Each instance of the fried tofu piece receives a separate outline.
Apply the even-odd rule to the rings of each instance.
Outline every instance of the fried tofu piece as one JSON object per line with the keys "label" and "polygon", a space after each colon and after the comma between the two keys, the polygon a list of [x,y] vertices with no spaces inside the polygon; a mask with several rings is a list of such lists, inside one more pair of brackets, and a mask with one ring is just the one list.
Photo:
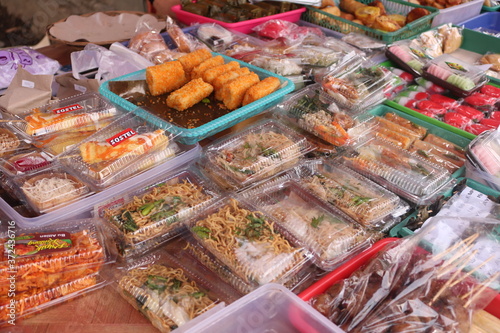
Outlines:
{"label": "fried tofu piece", "polygon": [[202,77],[204,72],[214,67],[225,64],[224,63],[224,59],[221,55],[207,59],[193,69],[191,72],[191,79],[203,78]]}
{"label": "fried tofu piece", "polygon": [[175,90],[179,88],[189,81],[188,80],[184,69],[179,61],[171,61],[159,65],[147,67],[146,70],[146,81],[151,95],[156,96]]}
{"label": "fried tofu piece", "polygon": [[258,83],[260,80],[257,74],[251,73],[246,75],[240,76],[235,79],[228,82],[223,86],[222,99],[223,103],[228,109],[232,110],[236,109],[241,106],[244,96],[247,90],[252,86]]}
{"label": "fried tofu piece", "polygon": [[226,83],[242,75],[245,75],[250,74],[250,70],[246,67],[242,67],[242,68],[232,71],[227,72],[217,77],[212,83],[214,87],[215,93],[215,98],[218,100],[222,100],[222,89],[225,83]]}
{"label": "fried tofu piece", "polygon": [[194,105],[210,95],[213,91],[213,87],[211,84],[204,82],[202,78],[197,78],[189,82],[181,88],[173,92],[168,96],[167,101],[168,106],[177,110],[182,111]]}
{"label": "fried tofu piece", "polygon": [[213,67],[205,71],[202,76],[203,80],[208,83],[212,84],[213,81],[219,76],[229,71],[235,70],[239,68],[240,68],[239,62],[233,61],[229,62],[229,63]]}
{"label": "fried tofu piece", "polygon": [[280,80],[275,77],[267,77],[258,83],[250,87],[246,92],[243,99],[242,104],[244,106],[266,96],[277,90],[280,86]]}
{"label": "fried tofu piece", "polygon": [[206,49],[199,49],[195,51],[187,54],[177,59],[182,65],[185,72],[189,75],[193,69],[204,61],[210,58],[212,58],[212,56],[211,52]]}

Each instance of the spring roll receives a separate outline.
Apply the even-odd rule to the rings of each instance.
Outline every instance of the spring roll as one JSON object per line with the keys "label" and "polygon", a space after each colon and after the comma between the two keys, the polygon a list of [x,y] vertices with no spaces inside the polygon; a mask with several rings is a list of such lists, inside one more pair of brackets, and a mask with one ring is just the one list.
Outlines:
{"label": "spring roll", "polygon": [[223,90],[222,95],[224,105],[230,110],[234,110],[241,106],[244,96],[247,90],[252,86],[258,83],[260,80],[257,74],[252,73],[246,75],[240,76],[235,79],[230,81],[223,86]]}
{"label": "spring roll", "polygon": [[188,82],[186,74],[180,62],[178,61],[171,61],[159,65],[147,67],[146,70],[146,81],[151,95],[156,96],[175,90],[179,88]]}
{"label": "spring roll", "polygon": [[205,71],[202,76],[203,80],[208,83],[212,84],[215,79],[219,76],[229,71],[235,70],[239,68],[241,68],[240,67],[239,63],[235,61],[232,61],[226,64],[216,66]]}
{"label": "spring roll", "polygon": [[223,65],[224,63],[224,59],[221,55],[207,59],[193,69],[191,72],[191,79],[193,79],[202,78],[205,71],[219,65]]}
{"label": "spring roll", "polygon": [[459,168],[463,165],[465,161],[455,154],[447,150],[424,141],[418,140],[414,142],[410,151],[415,152],[419,155],[425,158],[442,166],[451,172],[453,172]]}
{"label": "spring roll", "polygon": [[413,132],[402,126],[394,122],[393,122],[381,117],[375,117],[376,121],[379,125],[380,126],[409,137],[413,140],[417,140],[422,138],[422,136],[415,132]]}
{"label": "spring roll", "polygon": [[408,136],[391,130],[381,126],[378,126],[375,130],[375,136],[379,137],[396,145],[404,149],[409,149],[409,148],[414,140]]}
{"label": "spring roll", "polygon": [[193,69],[204,61],[212,57],[212,56],[211,52],[206,49],[200,49],[195,51],[178,58],[178,60],[182,65],[184,69],[185,72],[189,75]]}
{"label": "spring roll", "polygon": [[167,101],[168,106],[177,110],[182,111],[194,105],[210,95],[213,90],[213,86],[205,82],[200,78],[192,80],[181,88],[173,92],[168,96]]}
{"label": "spring roll", "polygon": [[384,118],[385,118],[390,121],[406,128],[410,131],[417,133],[420,137],[421,138],[423,138],[427,132],[427,130],[425,127],[418,125],[407,119],[397,115],[394,113],[390,113],[390,112],[385,114]]}
{"label": "spring roll", "polygon": [[242,68],[232,71],[227,72],[217,77],[212,83],[214,87],[215,93],[215,98],[218,100],[222,100],[222,89],[225,83],[226,83],[242,75],[245,75],[250,74],[250,70],[246,67],[242,67]]}
{"label": "spring roll", "polygon": [[258,83],[252,86],[247,90],[243,99],[242,105],[244,106],[266,96],[277,90],[280,86],[280,80],[275,77],[267,77]]}
{"label": "spring roll", "polygon": [[461,147],[458,146],[447,140],[437,136],[433,134],[428,134],[423,141],[427,142],[447,150],[455,154],[459,157],[463,159],[465,159],[465,150]]}

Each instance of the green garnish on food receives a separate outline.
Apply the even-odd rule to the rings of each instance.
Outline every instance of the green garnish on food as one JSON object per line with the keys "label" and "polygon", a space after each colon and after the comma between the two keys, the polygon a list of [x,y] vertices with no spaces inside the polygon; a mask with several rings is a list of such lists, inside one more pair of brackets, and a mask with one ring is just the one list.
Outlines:
{"label": "green garnish on food", "polygon": [[209,238],[211,231],[210,229],[202,226],[195,226],[191,228],[192,233],[193,232],[199,237],[203,239],[205,239]]}
{"label": "green garnish on food", "polygon": [[312,218],[311,222],[311,226],[314,228],[318,228],[320,223],[324,220],[325,216],[324,215],[320,215],[322,216]]}
{"label": "green garnish on food", "polygon": [[162,199],[156,201],[147,203],[138,208],[139,209],[142,216],[146,216],[149,215],[154,208],[159,206],[165,201]]}
{"label": "green garnish on food", "polygon": [[460,161],[460,157],[459,159],[456,155],[450,153],[446,153],[442,155],[444,156],[451,159],[456,161]]}
{"label": "green garnish on food", "polygon": [[431,174],[431,172],[426,169],[426,168],[419,164],[410,164],[412,171],[422,174],[422,175],[427,176]]}
{"label": "green garnish on food", "polygon": [[354,198],[353,202],[354,206],[358,206],[364,203],[368,202],[373,199],[369,197],[354,196]]}
{"label": "green garnish on food", "polygon": [[429,156],[426,151],[419,149],[418,151],[417,149],[417,154],[418,154],[426,158],[429,158]]}
{"label": "green garnish on food", "polygon": [[199,292],[195,292],[191,294],[191,296],[197,299],[205,296],[206,294],[204,292],[198,291]]}
{"label": "green garnish on food", "polygon": [[164,277],[155,275],[149,275],[145,283],[145,286],[152,290],[157,290],[161,292],[165,291],[167,287],[168,281],[168,279]]}
{"label": "green garnish on food", "polygon": [[248,175],[251,175],[255,173],[255,171],[248,169],[241,169],[237,167],[233,166],[229,166],[229,168],[233,171],[241,173]]}
{"label": "green garnish on food", "polygon": [[274,155],[278,153],[275,149],[271,148],[267,148],[263,150],[262,153],[263,156],[268,157]]}
{"label": "green garnish on food", "polygon": [[211,102],[209,98],[203,98],[201,102],[205,104],[207,104]]}
{"label": "green garnish on food", "polygon": [[266,220],[262,218],[257,217],[252,214],[249,214],[249,215],[245,217],[250,221],[244,230],[239,230],[238,229],[237,234],[245,237],[249,239],[259,238],[262,234],[264,230],[269,229],[269,228],[266,224]]}
{"label": "green garnish on food", "polygon": [[135,222],[130,212],[126,211],[122,216],[126,219],[123,220],[122,218],[122,227],[124,230],[133,232],[139,229],[138,225]]}

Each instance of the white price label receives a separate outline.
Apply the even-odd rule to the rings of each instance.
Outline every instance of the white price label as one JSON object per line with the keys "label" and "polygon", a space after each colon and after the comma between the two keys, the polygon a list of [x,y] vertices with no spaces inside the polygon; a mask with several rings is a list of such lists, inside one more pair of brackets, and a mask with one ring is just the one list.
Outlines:
{"label": "white price label", "polygon": [[22,79],[22,84],[21,82],[22,87],[30,88],[34,88],[35,87],[35,83],[33,81],[23,80]]}

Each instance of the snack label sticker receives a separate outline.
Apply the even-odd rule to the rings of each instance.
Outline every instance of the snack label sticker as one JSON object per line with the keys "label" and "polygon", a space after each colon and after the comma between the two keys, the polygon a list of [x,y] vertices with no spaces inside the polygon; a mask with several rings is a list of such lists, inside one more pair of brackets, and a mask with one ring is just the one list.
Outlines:
{"label": "snack label sticker", "polygon": [[84,108],[80,105],[78,104],[74,104],[65,107],[54,109],[53,108],[53,113],[57,114],[61,114],[65,113],[80,110]]}
{"label": "snack label sticker", "polygon": [[114,147],[128,139],[138,134],[137,133],[136,131],[130,128],[128,128],[118,133],[112,137],[105,140],[110,144],[110,145]]}
{"label": "snack label sticker", "polygon": [[429,57],[425,54],[425,53],[421,51],[410,47],[411,52],[417,56],[417,57],[424,58],[431,58]]}
{"label": "snack label sticker", "polygon": [[35,83],[32,81],[26,80],[22,80],[21,85],[23,87],[29,88],[33,88],[35,87]]}
{"label": "snack label sticker", "polygon": [[457,63],[449,62],[445,62],[448,67],[452,69],[457,70],[464,72],[468,72],[468,70],[461,65]]}
{"label": "snack label sticker", "polygon": [[69,232],[54,232],[52,233],[45,233],[29,234],[16,237],[14,239],[13,249],[8,249],[6,245],[6,250],[13,250],[14,254],[13,256],[17,258],[35,255],[41,255],[60,251],[64,251],[72,247],[72,243]]}

